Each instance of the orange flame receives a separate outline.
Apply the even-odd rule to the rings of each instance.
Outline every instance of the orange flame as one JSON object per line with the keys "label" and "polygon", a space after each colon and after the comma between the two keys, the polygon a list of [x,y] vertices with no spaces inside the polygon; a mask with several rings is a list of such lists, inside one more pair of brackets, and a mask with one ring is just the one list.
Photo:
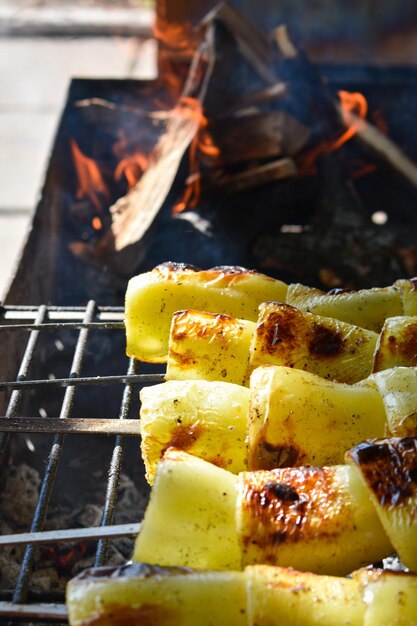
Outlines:
{"label": "orange flame", "polygon": [[73,138],[70,143],[78,182],[78,189],[76,193],[76,198],[81,199],[88,196],[97,209],[102,210],[101,201],[99,195],[109,196],[109,192],[105,184],[100,171],[95,161],[84,154],[80,149],[76,141]]}
{"label": "orange flame", "polygon": [[179,22],[175,22],[169,19],[168,12],[168,2],[157,2],[157,9],[156,20],[153,27],[153,34],[155,38],[169,47],[179,50],[189,52],[192,57],[197,46],[198,38],[198,34],[190,22],[183,20]]}
{"label": "orange flame", "polygon": [[153,26],[153,34],[156,39],[171,48],[179,50],[183,53],[188,53],[191,57],[194,53],[197,46],[197,38],[191,23],[180,23],[168,22],[161,18],[159,18]]}
{"label": "orange flame", "polygon": [[116,168],[114,175],[116,180],[119,181],[124,176],[128,184],[128,188],[129,190],[133,188],[139,180],[146,169],[148,165],[148,158],[140,152],[135,152],[137,153],[124,157],[119,163]]}
{"label": "orange flame", "polygon": [[181,199],[173,206],[173,213],[177,214],[183,211],[187,208],[195,208],[198,204],[201,194],[201,178],[200,165],[198,155],[200,153],[211,158],[218,158],[220,154],[220,150],[214,143],[212,138],[207,130],[208,121],[203,112],[202,107],[200,102],[193,98],[185,97],[181,99],[181,103],[189,108],[188,114],[195,117],[199,123],[199,128],[190,145],[189,154],[190,173],[186,181],[186,187]]}
{"label": "orange flame", "polygon": [[350,114],[353,113],[360,119],[365,119],[368,112],[368,104],[366,98],[359,92],[352,93],[342,90],[338,92],[341,104],[342,113],[345,123],[348,127],[346,131],[331,147],[330,152],[339,148],[356,134],[361,127],[356,123],[351,123]]}
{"label": "orange flame", "polygon": [[[349,92],[342,90],[338,92],[340,100],[342,116],[347,129],[340,137],[333,141],[325,141],[311,151],[304,157],[302,165],[300,169],[302,174],[311,173],[314,169],[314,165],[317,158],[322,154],[328,154],[338,149],[353,137],[360,129],[361,121],[366,118],[368,111],[368,104],[364,95],[359,92]],[[352,121],[352,115],[354,115],[354,121]]]}
{"label": "orange flame", "polygon": [[169,1],[157,1],[156,18],[153,29],[153,34],[158,43],[158,75],[169,98],[169,109],[177,102],[181,94],[188,75],[191,61],[193,59],[201,39],[201,32],[188,21],[183,19],[176,22],[169,7]]}

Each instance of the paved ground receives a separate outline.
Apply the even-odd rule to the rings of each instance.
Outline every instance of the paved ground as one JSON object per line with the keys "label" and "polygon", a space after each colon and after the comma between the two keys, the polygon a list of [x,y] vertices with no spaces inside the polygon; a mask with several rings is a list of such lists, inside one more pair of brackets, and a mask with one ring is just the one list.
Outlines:
{"label": "paved ground", "polygon": [[[140,37],[129,36],[59,37],[30,36],[30,24],[26,23],[26,32],[24,36],[15,36],[2,32],[2,27],[15,11],[22,17],[25,10],[38,7],[41,13],[43,5],[49,10],[58,4],[60,10],[67,4],[79,6],[78,14],[82,23],[84,8],[96,8],[109,3],[83,0],[71,3],[51,0],[0,0],[0,129],[0,299],[5,293],[25,237],[41,186],[51,147],[69,83],[72,76],[152,78],[155,74],[155,44],[151,37],[150,30],[152,16],[145,10],[141,15],[142,25],[148,24],[148,33],[142,28]],[[130,8],[139,2],[132,0],[119,0],[118,6]],[[58,15],[55,24],[63,20]],[[109,20],[113,16],[109,10]]]}

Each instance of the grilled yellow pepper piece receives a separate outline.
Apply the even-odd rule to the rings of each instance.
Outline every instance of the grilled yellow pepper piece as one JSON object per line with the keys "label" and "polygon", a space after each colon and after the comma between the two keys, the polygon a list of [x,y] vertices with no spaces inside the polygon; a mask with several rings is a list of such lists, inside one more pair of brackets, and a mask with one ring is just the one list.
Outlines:
{"label": "grilled yellow pepper piece", "polygon": [[243,268],[226,266],[198,272],[194,267],[172,263],[165,263],[157,267],[150,272],[136,276],[129,281],[125,302],[125,320],[127,344],[127,355],[144,361],[155,362],[165,362],[167,358],[169,332],[172,316],[175,311],[191,308],[215,313],[228,314],[238,318],[256,321],[258,307],[261,302],[269,300],[285,301],[287,285],[283,282]]}
{"label": "grilled yellow pepper piece", "polygon": [[357,291],[345,290],[336,290],[327,293],[315,288],[307,287],[300,284],[292,284],[288,287],[286,303],[296,307],[301,310],[341,320],[379,333],[386,318],[404,314],[400,290],[393,286],[382,288],[366,289]]}
{"label": "grilled yellow pepper piece", "polygon": [[133,560],[163,565],[177,565],[218,570],[224,569],[237,570],[241,568],[241,555],[235,525],[236,491],[236,476],[224,470],[184,452],[169,449],[159,464],[155,481],[140,533],[136,541]]}
{"label": "grilled yellow pepper piece", "polygon": [[386,320],[379,337],[374,356],[373,368],[373,372],[376,372],[398,366],[404,366],[411,367],[417,365],[417,316],[397,316]]}
{"label": "grilled yellow pepper piece", "polygon": [[249,564],[264,563],[294,567],[329,574],[345,574],[358,567],[388,555],[392,548],[375,511],[367,490],[354,467],[340,466],[325,468],[302,467],[240,474],[238,477],[184,452],[169,450],[159,464],[150,500],[135,547],[133,560],[165,565],[181,565],[214,569],[238,569]]}
{"label": "grilled yellow pepper piece", "polygon": [[400,291],[402,303],[402,314],[408,316],[413,316],[417,315],[417,278],[412,278],[410,279],[400,279],[394,282],[393,286]]}
{"label": "grilled yellow pepper piece", "polygon": [[284,568],[265,565],[255,565],[246,568],[248,614],[249,624],[256,626],[363,626],[364,606],[361,596],[358,581],[347,578],[320,575]]}
{"label": "grilled yellow pepper piece", "polygon": [[237,529],[242,551],[243,564],[265,563],[332,575],[344,575],[360,566],[380,559],[389,554],[390,544],[367,493],[357,473],[346,465],[319,468],[315,467],[288,468],[239,474],[237,484],[238,495],[236,512]]}
{"label": "grilled yellow pepper piece", "polygon": [[267,302],[260,305],[258,321],[250,350],[250,371],[263,364],[281,365],[303,370],[340,382],[353,383],[360,381],[371,373],[374,352],[378,337],[377,333],[334,319],[301,311],[287,304]]}
{"label": "grilled yellow pepper piece", "polygon": [[[321,576],[289,569],[262,565],[247,567],[244,572],[219,572],[195,570],[177,567],[166,568],[140,563],[115,568],[109,567],[92,568],[70,581],[67,590],[67,602],[70,626],[118,626],[130,624],[164,626],[295,626],[362,626],[365,608],[360,591],[362,584],[355,579]],[[394,602],[388,613],[392,618],[399,612]]]}
{"label": "grilled yellow pepper piece", "polygon": [[163,568],[142,563],[137,563],[117,568],[92,568],[70,582],[67,588],[67,603],[70,626],[152,626],[214,626],[247,626],[246,609],[246,584],[244,572],[218,572],[194,571],[181,567]]}
{"label": "grilled yellow pepper piece", "polygon": [[236,318],[223,314],[216,314],[193,310],[185,310],[174,313],[170,331],[166,380],[178,380],[201,379],[211,381],[225,381],[241,385],[245,385],[249,363],[249,348],[256,326],[255,322]]}
{"label": "grilled yellow pepper piece", "polygon": [[249,389],[231,383],[199,381],[171,381],[150,387],[143,388],[141,392],[141,449],[146,471],[146,477],[149,483],[153,482],[157,463],[169,447],[181,449],[235,473],[247,469],[247,453],[245,441],[247,430],[247,420],[249,405]]}
{"label": "grilled yellow pepper piece", "polygon": [[252,374],[250,386],[251,394],[248,430],[248,469],[270,469],[277,467],[308,464],[323,465],[343,462],[345,452],[351,446],[370,437],[384,436],[386,420],[384,406],[379,393],[370,385],[350,385],[329,381],[304,371],[278,366],[265,366],[257,368]]}
{"label": "grilled yellow pepper piece", "polygon": [[404,564],[412,570],[417,572],[417,437],[412,437],[388,439],[362,443],[347,453],[347,460],[358,467],[364,484],[367,488],[381,522],[395,549]]}
{"label": "grilled yellow pepper piece", "polygon": [[363,626],[417,626],[417,574],[400,571],[373,569],[363,569],[353,573],[352,577],[359,585],[365,607],[364,614]]}
{"label": "grilled yellow pepper piece", "polygon": [[383,401],[386,414],[386,436],[404,436],[417,434],[417,367],[396,367],[379,372],[370,376],[363,384],[374,386],[378,391]]}

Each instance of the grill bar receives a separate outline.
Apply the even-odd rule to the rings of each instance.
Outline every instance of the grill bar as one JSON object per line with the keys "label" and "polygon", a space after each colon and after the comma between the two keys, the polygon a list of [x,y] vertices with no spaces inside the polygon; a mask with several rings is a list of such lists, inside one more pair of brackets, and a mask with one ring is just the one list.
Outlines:
{"label": "grill bar", "polygon": [[[58,545],[73,542],[96,541],[95,566],[106,564],[109,541],[115,538],[136,536],[140,528],[140,523],[113,524],[123,460],[126,436],[139,436],[139,419],[130,417],[133,399],[137,393],[137,386],[164,381],[163,373],[138,374],[138,364],[134,359],[130,359],[127,373],[109,376],[80,376],[90,331],[116,332],[124,331],[124,309],[120,307],[99,307],[92,301],[85,307],[23,306],[0,306],[0,333],[28,333],[27,343],[16,380],[0,381],[0,391],[11,394],[7,409],[0,423],[0,455],[6,448],[8,438],[11,433],[53,433],[55,437],[48,457],[38,499],[29,532],[9,534],[0,537],[0,546],[22,545],[26,546],[14,592],[3,594],[0,604],[0,622],[6,618],[12,622],[41,621],[50,623],[67,621],[65,605],[56,603],[62,599],[29,590],[35,556],[40,545]],[[103,512],[100,526],[90,526],[86,528],[69,528],[51,531],[42,531],[60,460],[66,433],[116,435],[109,468]],[[70,330],[78,334],[71,370],[66,378],[29,378],[29,371],[36,362],[35,354],[44,349],[38,340],[41,334]],[[117,384],[125,385],[118,416],[83,418],[76,415],[72,418],[74,397],[79,386],[105,386]],[[66,388],[61,408],[56,410],[60,417],[47,417],[21,416],[21,401],[29,391],[43,390],[48,393],[55,388]]]}
{"label": "grill bar", "polygon": [[[18,372],[17,379],[19,382],[23,382],[26,378],[39,336],[40,330],[31,330],[23,358]],[[11,395],[9,403],[6,412],[5,417],[8,418],[14,417],[18,412],[23,393],[19,390],[14,390]],[[36,324],[39,326],[47,316],[47,308],[43,305],[36,311]],[[8,440],[8,435],[5,433],[0,433],[0,462],[1,464]]]}
{"label": "grill bar", "polygon": [[[40,494],[32,521],[31,532],[36,532],[42,530],[61,454],[65,436],[62,434],[57,434],[54,439],[40,491]],[[26,547],[23,559],[13,597],[13,602],[19,604],[24,603],[27,597],[29,581],[32,570],[35,553],[35,544],[30,544]],[[79,335],[74,354],[70,375],[72,377],[79,376],[82,365],[86,343],[88,336],[88,329],[81,329]],[[70,415],[76,388],[74,387],[67,387],[62,405],[60,417],[68,418]],[[94,301],[89,301],[86,308],[84,316],[84,323],[90,323],[94,317],[96,305]]]}
{"label": "grill bar", "polygon": [[54,543],[87,540],[95,540],[104,538],[134,537],[139,533],[141,525],[139,522],[135,524],[119,524],[115,525],[85,528],[70,529],[29,533],[19,533],[0,536],[0,546],[4,546],[28,544]]}
{"label": "grill bar", "polygon": [[[32,305],[4,305],[0,307],[0,314],[5,319],[35,319],[39,307]],[[78,319],[83,320],[85,313],[85,306],[59,306],[47,305],[49,319],[58,319],[69,320]],[[97,307],[96,316],[97,320],[116,319],[123,320],[124,316],[124,308],[119,306],[102,306]]]}
{"label": "grill bar", "polygon": [[[103,527],[113,524],[115,506],[116,504],[118,483],[121,470],[125,441],[125,437],[119,436],[116,439],[111,461],[110,465],[104,509],[101,523]],[[121,423],[128,421],[133,394],[133,385],[127,384],[124,390],[119,417]],[[96,567],[104,564],[107,556],[108,544],[108,538],[99,541],[96,552],[95,563]],[[128,374],[133,375],[137,370],[137,364],[134,359],[130,359]]]}
{"label": "grill bar", "polygon": [[93,385],[112,384],[127,383],[131,384],[136,383],[144,384],[158,382],[162,382],[165,377],[161,374],[126,374],[128,375],[108,376],[84,377],[79,377],[75,378],[71,377],[59,379],[29,380],[23,380],[0,382],[0,391],[11,390],[16,390],[31,389],[45,387],[75,387],[85,385]]}
{"label": "grill bar", "polygon": [[39,329],[51,331],[51,330],[74,329],[87,329],[91,330],[98,329],[107,329],[111,330],[115,329],[120,330],[124,330],[125,328],[124,322],[113,321],[103,321],[101,322],[89,322],[91,323],[75,322],[70,323],[68,322],[58,322],[54,323],[50,322],[43,324],[33,323],[35,324],[9,324],[0,326],[0,331],[16,331],[25,330],[30,331]]}
{"label": "grill bar", "polygon": [[67,612],[65,604],[17,604],[9,602],[0,602],[0,617],[6,617],[10,619],[14,618],[22,620],[23,619],[27,620],[31,619],[42,620],[52,620],[60,622],[65,622],[67,618]]}
{"label": "grill bar", "polygon": [[140,421],[136,419],[125,421],[111,419],[89,418],[48,418],[20,417],[14,418],[4,419],[0,421],[0,432],[31,433],[55,433],[87,434],[126,435],[140,435]]}

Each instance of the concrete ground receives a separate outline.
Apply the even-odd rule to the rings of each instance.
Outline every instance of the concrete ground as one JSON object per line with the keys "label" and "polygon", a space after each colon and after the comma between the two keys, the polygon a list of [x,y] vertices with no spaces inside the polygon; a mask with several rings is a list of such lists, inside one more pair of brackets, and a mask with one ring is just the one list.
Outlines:
{"label": "concrete ground", "polygon": [[[5,294],[21,249],[37,202],[54,137],[71,77],[152,78],[155,74],[155,43],[151,35],[152,13],[150,9],[135,8],[136,0],[123,0],[118,7],[135,13],[118,14],[119,32],[123,32],[120,21],[132,25],[134,19],[138,20],[140,36],[136,36],[127,29],[123,36],[111,36],[111,22],[116,16],[106,9],[106,3],[91,1],[55,2],[51,0],[0,0],[0,145],[0,300]],[[78,38],[68,34],[69,25],[62,10],[65,5],[70,6],[79,24],[88,24],[84,36]],[[31,30],[40,33],[51,20],[56,31],[55,36],[31,35]],[[99,9],[93,18],[83,10]],[[10,32],[19,25],[23,32]],[[68,32],[62,35],[62,25]],[[94,36],[88,34],[88,30],[94,30]],[[33,9],[38,11],[34,20]],[[41,13],[45,8],[49,13]]]}

